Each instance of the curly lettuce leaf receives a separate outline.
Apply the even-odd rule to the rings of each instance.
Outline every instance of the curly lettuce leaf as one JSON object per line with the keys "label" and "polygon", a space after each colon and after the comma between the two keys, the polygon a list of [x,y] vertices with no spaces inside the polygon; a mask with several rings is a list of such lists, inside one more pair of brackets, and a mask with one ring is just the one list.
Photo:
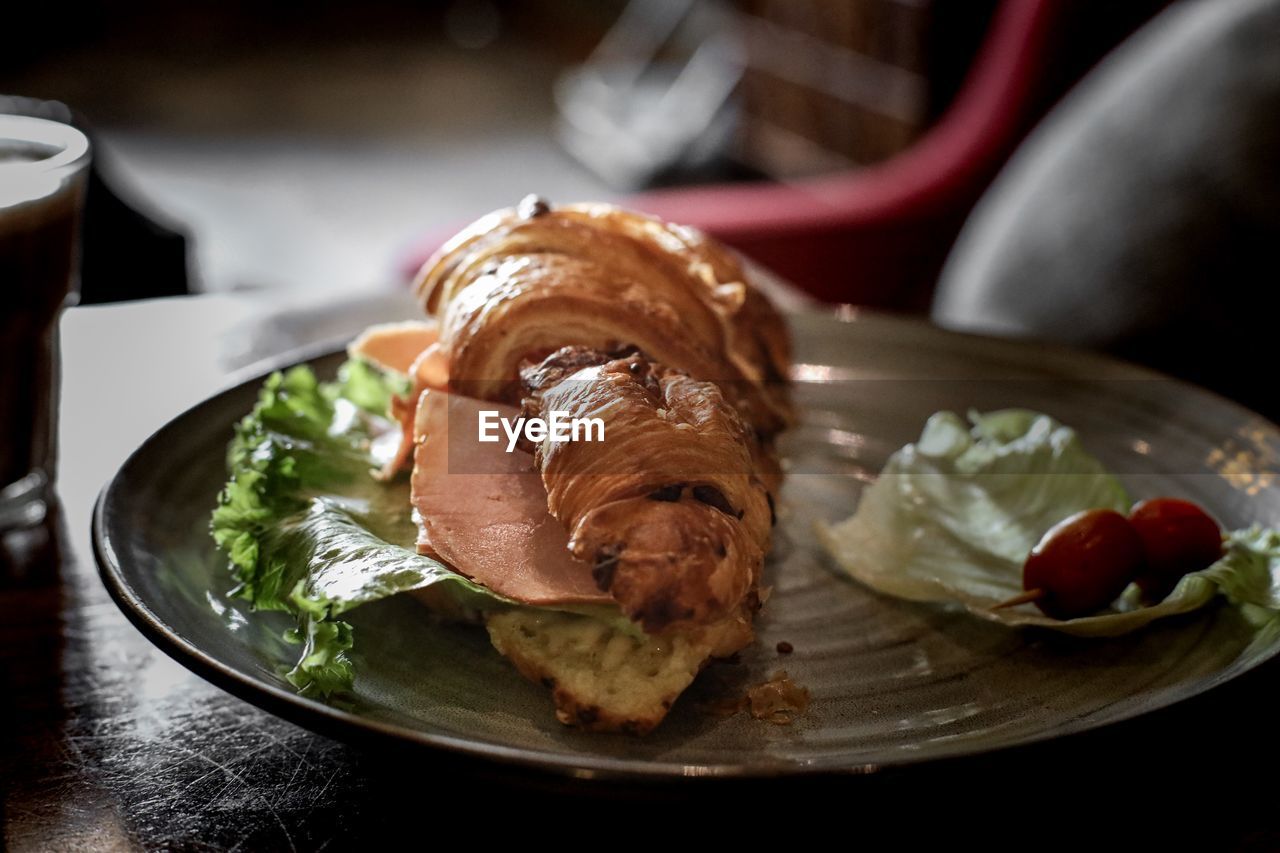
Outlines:
{"label": "curly lettuce leaf", "polygon": [[1262,622],[1280,610],[1280,533],[1256,528],[1229,534],[1223,558],[1205,570],[1187,575],[1161,603],[1143,607],[1136,586],[1126,591],[1108,612],[1064,621],[1047,617],[1030,607],[992,610],[993,606],[1021,592],[1022,565],[1034,544],[1058,521],[1085,509],[1108,508],[1126,512],[1131,502],[1120,482],[1085,450],[1074,431],[1043,414],[1022,410],[1004,410],[985,414],[970,413],[970,425],[951,412],[940,412],[929,419],[919,440],[900,449],[890,459],[877,481],[865,492],[855,514],[840,524],[818,524],[818,536],[838,565],[853,578],[882,593],[909,600],[959,603],[979,617],[1012,626],[1038,626],[1081,636],[1113,636],[1139,629],[1150,621],[1203,607],[1220,593]]}
{"label": "curly lettuce leaf", "polygon": [[407,395],[413,385],[407,376],[382,370],[361,358],[353,358],[342,364],[337,373],[337,380],[331,393],[348,400],[365,411],[377,415],[382,415],[389,411],[392,397]]}
{"label": "curly lettuce leaf", "polygon": [[320,383],[309,368],[302,366],[270,376],[265,382],[253,411],[238,423],[228,451],[229,481],[220,494],[212,519],[212,536],[230,559],[237,586],[232,594],[250,601],[256,609],[287,610],[287,596],[301,571],[261,548],[262,535],[281,519],[304,510],[313,495],[348,492],[368,483],[375,437],[392,429],[388,422],[340,397],[340,385]]}
{"label": "curly lettuce leaf", "polygon": [[236,585],[230,594],[248,601],[254,609],[288,611],[300,620],[290,638],[303,644],[302,654],[287,678],[302,692],[327,695],[351,687],[352,627],[337,617],[356,606],[415,589],[442,584],[468,607],[505,606],[509,602],[414,550],[415,529],[410,517],[408,491],[404,484],[384,484],[371,478],[379,439],[394,435],[395,427],[381,416],[392,394],[399,393],[402,380],[353,359],[340,370],[337,382],[323,384],[305,365],[267,378],[253,411],[238,424],[228,451],[229,481],[221,493],[211,521],[212,536],[229,561]]}

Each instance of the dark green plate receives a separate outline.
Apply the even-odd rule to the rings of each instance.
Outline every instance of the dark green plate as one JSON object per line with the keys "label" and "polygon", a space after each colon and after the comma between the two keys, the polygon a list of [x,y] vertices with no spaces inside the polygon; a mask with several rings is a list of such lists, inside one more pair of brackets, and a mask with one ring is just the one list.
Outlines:
{"label": "dark green plate", "polygon": [[[355,611],[357,685],[353,702],[340,707],[298,697],[279,674],[297,651],[279,639],[289,622],[278,614],[252,614],[226,596],[229,578],[207,534],[208,516],[224,477],[224,451],[233,423],[252,407],[260,376],[212,397],[164,426],[135,452],[101,494],[94,520],[94,540],[103,580],[125,613],[156,644],[196,672],[248,701],[332,736],[395,740],[586,775],[764,775],[868,769],[992,750],[1107,725],[1206,691],[1273,656],[1278,644],[1255,635],[1232,607],[1216,606],[1121,639],[1085,641],[1006,629],[942,607],[907,604],[877,595],[836,574],[811,533],[814,520],[844,518],[891,452],[917,435],[926,416],[939,408],[1037,407],[1076,427],[1089,448],[1120,474],[1135,496],[1176,495],[1199,501],[1230,527],[1280,522],[1280,487],[1274,480],[1280,433],[1270,422],[1197,388],[1095,356],[942,332],[921,323],[862,314],[795,317],[797,399],[804,419],[783,443],[789,472],[768,579],[774,591],[758,623],[759,640],[734,663],[709,667],[657,731],[645,738],[583,734],[558,725],[545,690],[522,679],[490,646],[482,629],[433,624],[413,599],[390,600]],[[741,715],[725,719],[707,708],[782,669],[813,692],[812,708],[792,726],[776,726]],[[333,371],[341,352],[309,360],[322,373]],[[774,647],[785,639],[795,652],[781,657]]]}

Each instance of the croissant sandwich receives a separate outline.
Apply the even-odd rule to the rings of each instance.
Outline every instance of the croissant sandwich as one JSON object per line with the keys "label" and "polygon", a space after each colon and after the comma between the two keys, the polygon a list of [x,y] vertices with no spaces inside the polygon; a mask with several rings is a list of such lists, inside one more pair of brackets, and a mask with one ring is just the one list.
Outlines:
{"label": "croissant sandwich", "polygon": [[[353,358],[404,378],[409,391],[390,398],[390,415],[401,426],[377,476],[392,482],[408,474],[417,552],[488,595],[491,606],[467,608],[439,587],[415,580],[405,587],[439,613],[483,621],[492,643],[524,676],[550,689],[560,722],[589,730],[645,733],[657,725],[707,662],[732,655],[753,640],[752,621],[762,602],[761,574],[770,543],[781,474],[773,443],[792,418],[786,382],[790,347],[784,322],[733,255],[696,231],[602,204],[552,206],[532,196],[516,207],[487,215],[450,240],[423,267],[414,286],[428,319],[371,328],[349,347]],[[306,582],[293,599],[303,601],[317,582]]]}

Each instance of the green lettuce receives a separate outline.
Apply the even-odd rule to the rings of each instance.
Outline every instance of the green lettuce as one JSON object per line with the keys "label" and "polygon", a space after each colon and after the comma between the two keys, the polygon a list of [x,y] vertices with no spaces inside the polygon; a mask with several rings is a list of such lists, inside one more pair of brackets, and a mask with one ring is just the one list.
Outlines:
{"label": "green lettuce", "polygon": [[1133,631],[1156,619],[1197,609],[1221,593],[1257,621],[1267,621],[1280,610],[1280,533],[1256,528],[1230,533],[1222,559],[1202,571],[1185,576],[1163,602],[1145,607],[1135,586],[1131,586],[1106,613],[1063,621],[1047,617],[1030,607],[993,610],[993,606],[1022,592],[1021,571],[1028,553],[1050,527],[1067,517],[1085,509],[1108,508],[1127,513],[1131,501],[1120,482],[1086,451],[1075,432],[1046,415],[1024,410],[1003,410],[985,414],[971,413],[969,424],[950,411],[931,416],[919,440],[900,449],[889,460],[877,481],[865,492],[854,516],[836,524],[818,523],[817,535],[837,564],[851,577],[882,593],[909,600],[959,603],[979,617],[1014,626],[1039,626],[1081,636],[1112,636]]}
{"label": "green lettuce", "polygon": [[269,376],[251,413],[238,424],[228,451],[229,480],[220,494],[211,522],[212,537],[228,559],[235,584],[231,594],[249,602],[253,609],[287,611],[298,617],[298,627],[287,636],[302,645],[301,655],[286,678],[304,694],[327,695],[348,689],[352,682],[352,627],[338,617],[354,607],[411,590],[441,585],[466,609],[509,606],[509,602],[413,549],[416,531],[411,519],[407,485],[378,482],[370,474],[385,454],[379,449],[398,440],[398,429],[383,417],[391,396],[405,391],[403,379],[353,359],[341,368],[336,382],[323,383],[305,365]]}

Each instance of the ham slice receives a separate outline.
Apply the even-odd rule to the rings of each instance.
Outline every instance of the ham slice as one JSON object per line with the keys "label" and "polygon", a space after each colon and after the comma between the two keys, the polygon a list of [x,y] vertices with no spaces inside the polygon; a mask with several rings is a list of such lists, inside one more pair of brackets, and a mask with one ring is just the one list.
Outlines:
{"label": "ham slice", "polygon": [[404,375],[412,380],[417,388],[444,388],[448,381],[447,357],[439,344],[439,327],[435,321],[407,321],[375,325],[368,328],[348,346],[348,355],[366,360],[383,370]]}
{"label": "ham slice", "polygon": [[513,420],[519,415],[515,408],[427,389],[419,398],[414,427],[416,442],[411,499],[419,521],[419,551],[434,556],[497,593],[525,604],[546,606],[612,602],[611,598],[596,587],[589,564],[573,559],[567,550],[568,533],[547,511],[547,493],[530,454],[519,451],[506,453],[506,441],[485,444],[477,440],[478,412],[486,409]]}
{"label": "ham slice", "polygon": [[411,375],[416,362],[424,351],[435,344],[439,337],[438,323],[431,321],[407,321],[402,322],[379,324],[369,327],[348,346],[348,356],[361,358],[382,369],[406,375]]}
{"label": "ham slice", "polygon": [[407,467],[413,450],[413,423],[415,402],[426,388],[444,389],[448,382],[447,358],[439,344],[439,325],[434,321],[407,321],[375,325],[368,328],[348,346],[348,356],[367,361],[384,371],[403,374],[411,380],[413,388],[409,396],[392,398],[389,415],[400,427],[400,439],[396,448],[375,476],[388,481]]}

